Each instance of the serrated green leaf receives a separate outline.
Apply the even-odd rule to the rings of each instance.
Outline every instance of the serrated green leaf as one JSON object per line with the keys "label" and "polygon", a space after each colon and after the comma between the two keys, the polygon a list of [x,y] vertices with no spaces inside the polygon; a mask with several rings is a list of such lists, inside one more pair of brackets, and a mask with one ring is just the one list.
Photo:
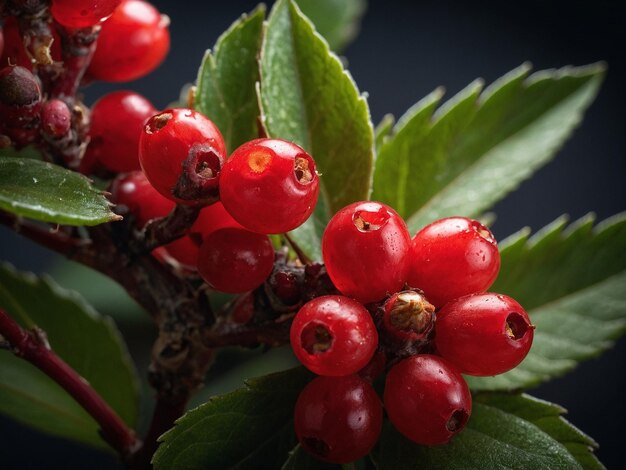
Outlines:
{"label": "serrated green leaf", "polygon": [[[424,468],[469,469],[503,468],[546,469],[573,469],[582,468],[565,446],[536,424],[521,417],[507,409],[503,409],[488,403],[478,401],[473,404],[472,415],[465,429],[445,445],[430,447],[416,445],[402,436],[388,422],[384,428],[379,445],[374,454],[378,470],[415,470]],[[525,406],[530,408],[535,404],[529,400]],[[540,411],[536,409],[528,411],[536,414]],[[546,415],[551,417],[552,410]]]}
{"label": "serrated green leaf", "polygon": [[572,455],[584,469],[600,470],[604,468],[592,452],[599,446],[593,439],[582,432],[562,417],[566,410],[555,404],[524,394],[519,395],[499,394],[480,394],[474,397],[474,401],[497,407],[505,412],[513,414],[534,424],[553,438],[565,446]]}
{"label": "serrated green leaf", "polygon": [[302,367],[288,371],[250,380],[245,387],[230,393],[213,398],[205,404],[190,411],[177,421],[176,426],[161,437],[161,443],[153,459],[154,470],[164,470],[220,468],[254,469],[259,468],[280,468],[287,459],[289,451],[295,446],[296,440],[292,420],[294,406],[300,391],[313,376]]}
{"label": "serrated green leaf", "polygon": [[289,456],[287,460],[281,468],[281,470],[339,470],[343,467],[340,465],[331,464],[319,461],[314,458],[300,447],[298,444],[289,454]]}
{"label": "serrated green leaf", "polygon": [[358,33],[360,20],[366,8],[366,4],[365,0],[297,0],[297,4],[303,12],[314,24],[317,30],[327,41],[331,49],[339,53]]}
{"label": "serrated green leaf", "polygon": [[527,310],[536,329],[532,348],[525,360],[514,370],[495,377],[467,377],[472,390],[507,390],[531,387],[567,372],[575,367],[578,362],[596,356],[612,345],[612,341],[626,332],[626,229],[626,213],[604,221],[593,229],[594,216],[587,216],[566,229],[566,221],[563,217],[531,237],[526,229],[501,243],[501,269],[498,279],[490,290],[513,297]]}
{"label": "serrated green leaf", "polygon": [[[294,3],[288,0],[279,0],[275,5],[269,18],[261,54],[261,85],[259,89],[263,123],[269,136],[294,141],[312,154],[320,174],[321,188],[317,211],[317,225],[324,225],[331,214],[348,204],[368,197],[373,163],[373,131],[365,98],[360,95],[354,81],[344,69],[338,57],[329,51],[327,44],[315,32],[311,23],[302,14]],[[294,232],[295,241],[300,243],[301,233],[306,231],[307,235],[319,234],[319,226]]]}
{"label": "serrated green leaf", "polygon": [[516,187],[536,170],[550,160],[581,120],[583,113],[596,95],[604,74],[604,64],[594,64],[583,67],[568,67],[554,71],[542,71],[529,76],[529,65],[523,65],[503,77],[481,93],[482,82],[476,81],[434,112],[441,99],[441,93],[436,91],[412,108],[396,125],[394,135],[381,147],[376,163],[372,198],[389,204],[405,217],[412,232],[437,219],[452,215],[477,216]]}
{"label": "serrated green leaf", "polygon": [[22,216],[46,222],[68,225],[96,225],[121,218],[110,210],[110,204],[101,192],[93,187],[88,179],[78,173],[44,162],[31,159],[10,157],[0,155],[0,209]]}
{"label": "serrated green leaf", "polygon": [[257,58],[261,44],[265,11],[265,5],[261,5],[248,15],[244,15],[231,26],[217,41],[213,51],[207,51],[200,68],[197,81],[198,85],[195,100],[195,108],[210,118],[219,128],[225,140],[229,154],[240,145],[258,137],[258,118],[260,113],[256,94],[255,85],[259,78],[259,72]]}
{"label": "serrated green leaf", "polygon": [[[54,351],[88,381],[128,425],[134,426],[137,416],[137,383],[134,370],[120,335],[110,320],[102,317],[92,309],[75,293],[63,290],[47,277],[39,278],[31,274],[19,273],[7,264],[0,264],[0,307],[5,309],[20,323],[25,317],[44,330]],[[36,368],[6,351],[1,351],[0,359],[0,412],[41,431],[96,446],[105,446],[98,433],[98,424],[55,383]]]}
{"label": "serrated green leaf", "polygon": [[40,160],[42,160],[42,154],[34,145],[30,145],[18,150],[12,147],[4,148],[0,149],[0,157],[21,158]]}

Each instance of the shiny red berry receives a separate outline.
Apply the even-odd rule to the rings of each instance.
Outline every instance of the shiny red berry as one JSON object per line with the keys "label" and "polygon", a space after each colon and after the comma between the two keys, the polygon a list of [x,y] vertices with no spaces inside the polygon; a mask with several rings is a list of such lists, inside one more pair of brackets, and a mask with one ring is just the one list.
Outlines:
{"label": "shiny red berry", "polygon": [[241,293],[254,289],[263,283],[272,271],[274,260],[274,251],[271,242],[267,236],[238,228],[225,228],[213,232],[206,236],[201,245],[198,257],[197,265],[199,273],[209,286],[219,291],[229,293]]}
{"label": "shiny red berry", "polygon": [[496,241],[489,229],[477,221],[463,217],[451,217],[435,221],[418,232],[413,239],[409,261],[408,284],[412,287],[421,289],[428,300],[439,309],[447,302],[468,294],[483,292],[491,286],[497,277],[500,266],[500,257]]}
{"label": "shiny red berry", "polygon": [[466,425],[472,410],[472,398],[468,387],[462,376],[451,364],[441,357],[430,355],[416,355],[403,360],[391,368],[387,376],[384,393],[384,403],[389,419],[399,432],[417,444],[432,446],[446,443]]}
{"label": "shiny red berry", "polygon": [[157,113],[156,108],[145,97],[130,91],[117,91],[108,94],[99,99],[92,107],[90,128],[89,133],[90,139],[85,158],[95,160],[108,169],[115,172],[128,172],[140,169],[139,158],[139,140],[144,126],[148,119]]}
{"label": "shiny red berry", "polygon": [[219,176],[226,156],[226,149],[224,141],[218,129],[208,118],[190,109],[178,108],[165,110],[149,119],[141,134],[139,144],[139,158],[142,169],[153,186],[166,197],[179,203],[192,205],[212,203],[217,196]]}
{"label": "shiny red berry", "polygon": [[93,26],[103,21],[109,17],[120,3],[122,0],[52,0],[51,7],[51,11],[52,15],[57,22],[68,28],[74,28],[78,29]]}
{"label": "shiny red berry", "polygon": [[434,323],[434,313],[435,309],[421,293],[411,290],[396,293],[386,300],[383,306],[383,323],[386,331],[391,335],[399,340],[413,342],[425,339],[432,330]]}
{"label": "shiny red berry", "polygon": [[319,178],[315,170],[315,162],[303,149],[293,143],[278,139],[256,139],[241,146],[233,152],[223,169],[220,184],[220,197],[225,207],[237,221],[250,230],[261,233],[283,233],[294,229],[304,223],[314,210],[319,191]]}
{"label": "shiny red berry", "polygon": [[355,375],[340,377],[318,377],[309,383],[300,394],[295,407],[294,416],[295,431],[302,448],[317,458],[328,462],[340,464],[352,462],[368,454],[377,441],[381,432],[383,415],[380,400],[371,385]]}
{"label": "shiny red berry", "polygon": [[386,296],[400,290],[406,282],[407,271],[406,262],[410,247],[410,236],[405,223],[397,213],[385,204],[371,201],[353,203],[340,210],[331,220],[325,230],[322,241],[323,258],[329,275],[334,284],[344,295],[354,298],[363,304],[381,300]]}
{"label": "shiny red berry", "polygon": [[480,376],[490,376],[503,373],[517,366],[527,355],[532,345],[534,329],[526,312],[516,301],[506,296],[493,293],[482,293],[463,297],[450,302],[443,307],[437,315],[436,327],[436,344],[438,352],[458,368],[462,373]]}
{"label": "shiny red berry", "polygon": [[303,365],[316,374],[327,376],[342,376],[355,373],[368,364],[375,352],[378,345],[378,334],[370,314],[361,304],[347,297],[334,295],[318,297],[306,303],[296,315],[291,326],[290,339],[293,352]]}
{"label": "shiny red berry", "polygon": [[121,82],[135,80],[148,74],[161,64],[168,52],[170,43],[169,28],[169,17],[161,15],[157,9],[149,3],[141,0],[126,0],[116,9],[112,15],[103,25],[99,35],[95,52],[87,71],[87,76],[91,79],[113,82]]}
{"label": "shiny red berry", "polygon": [[197,265],[200,246],[204,237],[217,230],[224,228],[242,228],[224,208],[219,201],[202,209],[199,214],[197,219],[191,227],[187,235],[166,245],[167,254],[174,259],[185,268],[193,270],[197,269]]}
{"label": "shiny red berry", "polygon": [[69,132],[71,124],[71,113],[66,103],[58,99],[53,99],[43,103],[41,111],[41,119],[40,126],[43,134],[53,139],[57,139],[63,137]]}

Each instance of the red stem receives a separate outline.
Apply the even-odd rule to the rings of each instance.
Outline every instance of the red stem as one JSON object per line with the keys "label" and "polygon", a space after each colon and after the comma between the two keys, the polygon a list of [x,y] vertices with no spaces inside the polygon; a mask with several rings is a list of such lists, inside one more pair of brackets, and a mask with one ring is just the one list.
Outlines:
{"label": "red stem", "polygon": [[43,336],[42,332],[32,331],[26,331],[15,322],[4,310],[0,309],[0,333],[11,346],[15,355],[24,359],[38,368],[51,378],[72,396],[94,419],[100,426],[103,439],[123,456],[129,456],[138,443],[134,433],[116,413],[88,383],[88,382],[50,349]]}

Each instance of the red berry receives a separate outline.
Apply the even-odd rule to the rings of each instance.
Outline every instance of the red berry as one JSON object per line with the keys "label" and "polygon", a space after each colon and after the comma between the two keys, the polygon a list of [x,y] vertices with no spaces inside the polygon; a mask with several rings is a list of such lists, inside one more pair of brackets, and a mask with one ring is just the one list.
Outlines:
{"label": "red berry", "polygon": [[294,416],[295,432],[302,447],[317,458],[328,462],[340,464],[353,462],[369,453],[376,443],[381,432],[383,414],[379,398],[370,384],[354,375],[342,377],[318,377],[309,383],[300,394],[295,407]]}
{"label": "red berry", "polygon": [[417,355],[405,359],[394,366],[388,373],[384,393],[384,404],[389,418],[398,431],[417,444],[433,446],[446,443],[452,437],[463,429],[471,414],[472,402],[470,391],[461,374],[443,358],[431,355]]}
{"label": "red berry", "polygon": [[290,332],[290,339],[293,352],[303,365],[316,374],[327,376],[342,376],[355,373],[368,364],[375,352],[378,345],[378,334],[370,314],[361,304],[349,298],[335,295],[316,297],[304,305],[294,318]]}
{"label": "red berry", "polygon": [[319,178],[315,170],[315,162],[304,150],[295,144],[279,139],[256,139],[245,144],[236,149],[224,166],[221,177],[220,188],[220,197],[226,208],[237,221],[250,230],[261,233],[283,233],[294,229],[304,223],[314,210],[319,191]]}
{"label": "red berry", "polygon": [[394,210],[382,203],[365,201],[354,203],[342,209],[334,215],[325,230],[322,242],[323,256],[327,271],[334,284],[344,295],[354,298],[363,304],[381,300],[387,295],[399,291],[406,282],[407,269],[405,260],[409,252],[411,240],[406,224]]}
{"label": "red berry", "polygon": [[197,265],[200,246],[204,237],[210,233],[223,228],[242,228],[224,208],[219,201],[202,209],[196,221],[191,227],[187,235],[167,245],[167,253],[185,268],[194,270],[197,269]]}
{"label": "red berry", "polygon": [[87,76],[92,79],[114,82],[121,82],[134,80],[148,74],[161,64],[168,52],[170,43],[169,27],[169,18],[163,15],[151,4],[141,0],[126,0],[117,8],[113,14],[103,25],[99,35],[95,52],[87,71]]}
{"label": "red berry", "polygon": [[383,323],[386,329],[391,335],[403,341],[408,341],[412,342],[424,339],[432,329],[434,322],[434,306],[427,301],[423,295],[415,291],[409,290],[397,293],[391,296],[385,303],[383,307]]}
{"label": "red berry", "polygon": [[57,22],[68,28],[74,28],[79,29],[93,26],[103,21],[110,16],[122,0],[52,0],[51,7],[51,11],[52,15]]}
{"label": "red berry", "polygon": [[40,125],[43,133],[48,136],[54,139],[63,137],[69,132],[71,124],[71,113],[67,105],[62,101],[58,99],[52,99],[44,103],[41,110],[41,121]]}
{"label": "red berry", "polygon": [[197,265],[199,273],[211,288],[228,293],[241,293],[254,289],[263,283],[272,271],[274,259],[274,252],[271,242],[267,236],[238,228],[224,228],[211,233],[203,240],[198,257]]}
{"label": "red berry", "polygon": [[[225,143],[218,129],[208,118],[193,110],[179,108],[166,110],[149,119],[141,134],[139,144],[139,158],[142,169],[153,186],[166,197],[182,204],[206,204],[209,199],[212,203],[217,195],[219,176],[226,154]],[[194,188],[194,192],[189,192],[189,187]],[[195,192],[195,188],[199,188],[200,192]]]}
{"label": "red berry", "polygon": [[[2,57],[4,49],[4,35],[2,26],[0,24],[0,57]],[[1,62],[0,65],[2,65]]]}
{"label": "red berry", "polygon": [[148,181],[142,172],[138,171],[121,175],[113,181],[110,189],[112,202],[118,205],[123,206],[136,218],[137,227],[142,228],[148,222],[153,219],[166,216],[175,207],[174,203],[157,192]]}
{"label": "red berry", "polygon": [[139,142],[143,127],[149,118],[156,114],[157,110],[145,97],[130,91],[117,91],[108,94],[99,99],[92,107],[91,122],[89,133],[90,139],[85,158],[94,159],[108,169],[115,172],[128,172],[140,169],[139,158]]}
{"label": "red berry", "polygon": [[462,297],[446,304],[437,315],[436,327],[436,344],[438,352],[458,368],[462,373],[480,376],[490,376],[500,374],[517,366],[526,356],[531,348],[534,332],[527,313],[516,301],[506,296],[493,293],[485,293]]}
{"label": "red berry", "polygon": [[439,309],[447,302],[468,294],[483,292],[491,286],[497,277],[500,266],[500,257],[496,241],[489,229],[477,221],[463,217],[451,217],[435,221],[418,232],[413,239],[409,261],[408,284],[425,292],[426,298]]}

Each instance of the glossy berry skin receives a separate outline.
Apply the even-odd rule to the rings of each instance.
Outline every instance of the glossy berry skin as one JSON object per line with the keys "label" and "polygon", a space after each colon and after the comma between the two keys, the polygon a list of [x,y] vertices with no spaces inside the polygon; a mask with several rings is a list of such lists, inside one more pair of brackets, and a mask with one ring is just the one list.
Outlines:
{"label": "glossy berry skin", "polygon": [[222,292],[231,293],[242,293],[254,289],[263,283],[272,271],[274,260],[274,252],[271,242],[267,236],[238,228],[224,228],[213,232],[205,237],[200,248],[197,264],[199,273],[209,286]]}
{"label": "glossy berry skin", "polygon": [[57,22],[68,28],[72,28],[79,29],[97,25],[109,17],[120,3],[122,0],[52,0],[51,7],[51,11],[52,15]]}
{"label": "glossy berry skin", "polygon": [[410,247],[410,236],[405,223],[399,215],[387,205],[377,202],[366,201],[354,203],[345,207],[334,215],[325,230],[322,241],[323,258],[329,275],[335,286],[345,295],[353,298],[362,303],[367,303],[382,300],[385,296],[401,290],[406,281],[407,271],[406,260]]}
{"label": "glossy berry skin", "polygon": [[496,279],[500,268],[500,257],[496,241],[489,229],[477,221],[463,217],[451,217],[435,221],[418,232],[413,239],[409,263],[408,284],[412,287],[421,289],[429,301],[439,309],[447,302],[462,296],[486,291]]}
{"label": "glossy berry skin", "polygon": [[368,454],[375,444],[381,433],[383,413],[379,398],[370,384],[354,375],[340,377],[317,377],[302,390],[296,403],[294,414],[294,427],[301,447],[319,459],[327,462],[341,464],[352,462]]}
{"label": "glossy berry skin", "polygon": [[220,188],[220,197],[225,207],[237,221],[250,230],[261,233],[276,234],[287,232],[296,228],[306,221],[315,208],[319,191],[319,178],[315,170],[315,162],[303,149],[293,143],[278,139],[257,139],[244,144],[234,151],[224,166],[221,177]]}
{"label": "glossy berry skin", "polygon": [[168,53],[170,44],[169,25],[169,17],[160,14],[158,10],[149,3],[141,0],[126,0],[117,8],[113,14],[102,26],[95,52],[86,74],[88,78],[112,82],[125,82],[140,78],[151,72],[162,63]]}
{"label": "glossy berry skin", "polygon": [[490,376],[503,373],[516,367],[527,355],[532,345],[534,329],[525,310],[514,300],[508,296],[491,293],[484,293],[462,297],[446,304],[437,315],[436,326],[436,346],[439,353],[457,367],[462,373],[480,376]]}
{"label": "glossy berry skin", "polygon": [[148,119],[158,112],[151,102],[141,95],[130,91],[117,91],[108,94],[99,99],[92,107],[91,122],[89,133],[90,139],[85,158],[97,160],[104,167],[114,172],[126,172],[140,170],[139,157],[139,140],[144,126]]}
{"label": "glossy berry skin", "polygon": [[[225,143],[217,127],[207,118],[194,110],[182,108],[166,110],[150,118],[144,127],[139,140],[139,159],[142,169],[153,186],[165,197],[182,204],[193,205],[206,204],[202,197],[181,198],[182,194],[176,188],[179,180],[185,171],[186,178],[195,177],[201,186],[215,195],[226,152]],[[194,155],[193,165],[186,167],[183,163],[192,161],[191,155]]]}
{"label": "glossy berry skin", "polygon": [[186,268],[193,270],[197,269],[197,265],[200,246],[204,237],[217,230],[224,228],[242,228],[224,208],[219,201],[202,209],[197,219],[190,228],[189,233],[185,236],[166,245],[168,255]]}
{"label": "glossy berry skin", "polygon": [[468,386],[459,372],[443,358],[432,355],[416,355],[403,360],[391,368],[387,376],[384,393],[384,403],[389,419],[399,432],[409,439],[418,444],[430,446],[444,444],[465,427],[471,413],[472,399]]}
{"label": "glossy berry skin", "polygon": [[47,101],[42,105],[40,126],[43,134],[53,139],[57,139],[63,137],[69,132],[71,124],[71,113],[67,105],[62,101],[58,99],[52,99]]}
{"label": "glossy berry skin", "polygon": [[335,295],[316,297],[302,306],[294,318],[290,332],[290,341],[294,353],[303,365],[316,374],[326,376],[343,376],[355,373],[367,365],[372,358],[378,345],[378,334],[370,314],[361,304],[347,297]]}

